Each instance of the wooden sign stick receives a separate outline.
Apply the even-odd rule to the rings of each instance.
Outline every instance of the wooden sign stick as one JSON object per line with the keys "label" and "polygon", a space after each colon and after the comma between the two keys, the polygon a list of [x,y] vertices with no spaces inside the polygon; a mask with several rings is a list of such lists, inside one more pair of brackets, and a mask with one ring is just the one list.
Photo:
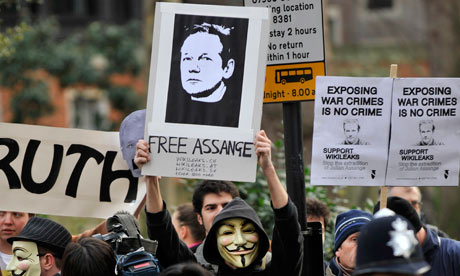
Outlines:
{"label": "wooden sign stick", "polygon": [[[387,207],[387,200],[388,188],[387,186],[383,186],[380,190],[380,209],[382,209]],[[390,71],[390,76],[391,78],[395,78],[397,77],[397,73],[398,65],[396,64],[391,64]]]}

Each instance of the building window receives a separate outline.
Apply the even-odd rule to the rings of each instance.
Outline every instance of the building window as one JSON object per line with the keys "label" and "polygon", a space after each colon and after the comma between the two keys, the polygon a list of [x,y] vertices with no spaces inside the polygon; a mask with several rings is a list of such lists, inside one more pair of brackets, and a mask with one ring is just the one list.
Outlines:
{"label": "building window", "polygon": [[368,9],[371,10],[387,9],[391,9],[393,6],[393,0],[368,0]]}
{"label": "building window", "polygon": [[76,128],[94,130],[109,130],[110,124],[108,117],[110,105],[108,100],[102,91],[91,89],[85,90],[69,90],[70,102],[70,120],[69,124],[71,128]]}

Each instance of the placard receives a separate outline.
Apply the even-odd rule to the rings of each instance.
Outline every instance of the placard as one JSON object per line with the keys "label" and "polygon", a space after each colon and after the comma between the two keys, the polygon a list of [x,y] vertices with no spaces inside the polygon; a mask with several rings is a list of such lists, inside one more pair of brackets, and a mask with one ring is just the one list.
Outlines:
{"label": "placard", "polygon": [[145,138],[150,145],[151,161],[142,168],[142,174],[174,177],[246,181],[255,181],[257,158],[253,146],[254,135],[260,128],[265,70],[266,46],[268,42],[268,10],[264,8],[253,8],[165,3],[157,3],[156,9],[149,83],[146,123],[147,128]]}
{"label": "placard", "polygon": [[106,218],[112,216],[115,212],[123,210],[133,213],[141,201],[145,192],[145,185],[138,183],[138,178],[133,177],[120,152],[119,136],[118,132],[106,132],[16,124],[0,123],[0,178],[1,210],[68,216]]}
{"label": "placard", "polygon": [[385,178],[388,150],[390,123],[392,78],[363,78],[341,77],[317,77],[317,97],[315,101],[315,112],[311,177],[311,184],[316,185],[382,186],[386,183]]}
{"label": "placard", "polygon": [[386,185],[391,186],[458,186],[458,181],[460,158],[460,151],[458,146],[460,141],[460,111],[459,107],[460,91],[460,78],[402,78],[394,80],[393,93],[392,130],[389,157],[388,173]]}

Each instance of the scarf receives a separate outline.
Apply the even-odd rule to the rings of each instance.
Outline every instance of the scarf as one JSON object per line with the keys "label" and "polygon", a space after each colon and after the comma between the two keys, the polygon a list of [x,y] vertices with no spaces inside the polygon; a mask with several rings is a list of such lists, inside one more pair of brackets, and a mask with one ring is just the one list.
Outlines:
{"label": "scarf", "polygon": [[341,264],[338,258],[336,256],[336,262],[342,272],[344,276],[351,276],[351,273],[352,275],[354,269],[352,268],[347,268]]}

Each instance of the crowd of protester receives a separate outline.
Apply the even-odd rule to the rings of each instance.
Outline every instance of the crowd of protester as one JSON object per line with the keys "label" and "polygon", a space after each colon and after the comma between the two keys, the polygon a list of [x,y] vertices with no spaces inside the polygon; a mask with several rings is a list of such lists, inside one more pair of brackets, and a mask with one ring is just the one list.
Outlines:
{"label": "crowd of protester", "polygon": [[[61,224],[34,214],[8,211],[0,211],[0,265],[2,275],[45,276],[180,275],[302,275],[304,237],[299,226],[297,210],[279,179],[271,159],[271,142],[263,130],[256,135],[254,144],[259,164],[267,180],[274,217],[273,237],[269,238],[255,210],[239,197],[239,191],[231,181],[203,180],[194,190],[192,203],[179,206],[171,216],[160,192],[159,178],[152,176],[144,176],[147,190],[145,208],[148,236],[150,240],[158,242],[150,260],[143,262],[145,255],[134,255],[144,250],[140,236],[133,239],[140,242],[129,254],[120,255],[119,242],[111,243],[104,239],[92,237],[96,234],[106,235],[108,231],[106,222],[73,237]],[[451,239],[434,226],[425,223],[421,209],[421,194],[417,187],[391,187],[386,208],[381,209],[378,202],[373,213],[355,209],[341,213],[335,218],[334,241],[334,256],[324,262],[324,276],[369,275],[381,276],[388,275],[460,275],[460,242]],[[316,199],[307,198],[307,222],[321,222],[323,235],[329,220],[330,212],[326,204]],[[142,139],[137,142],[132,162],[133,170],[137,170],[150,161],[148,143]],[[158,274],[143,273],[143,268],[153,267]],[[122,271],[123,265],[128,259],[134,263],[126,269]],[[132,252],[131,259],[127,258]]]}

